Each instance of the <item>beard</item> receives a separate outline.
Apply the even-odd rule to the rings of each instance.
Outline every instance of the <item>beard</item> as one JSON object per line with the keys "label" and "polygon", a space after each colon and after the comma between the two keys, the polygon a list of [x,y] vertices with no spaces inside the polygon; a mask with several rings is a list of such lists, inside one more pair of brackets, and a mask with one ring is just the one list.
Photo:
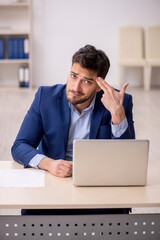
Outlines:
{"label": "beard", "polygon": [[[75,106],[78,104],[84,103],[85,102],[89,100],[89,99],[93,100],[92,99],[94,96],[96,92],[97,91],[93,91],[89,96],[85,96],[85,95],[84,93],[79,91],[77,92],[76,92],[73,90],[67,90],[66,88],[66,96],[67,100]],[[76,96],[74,96],[70,97],[69,94],[70,92],[74,94],[75,93],[79,95],[77,96],[82,98],[79,99],[75,99],[78,97]]]}

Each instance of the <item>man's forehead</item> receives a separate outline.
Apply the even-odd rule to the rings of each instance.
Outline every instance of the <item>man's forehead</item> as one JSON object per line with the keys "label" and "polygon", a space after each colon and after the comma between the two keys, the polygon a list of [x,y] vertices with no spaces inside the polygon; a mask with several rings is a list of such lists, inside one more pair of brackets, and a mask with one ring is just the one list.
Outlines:
{"label": "man's forehead", "polygon": [[94,71],[89,69],[83,68],[79,65],[81,64],[73,64],[71,69],[71,73],[73,73],[77,75],[78,76],[80,76],[87,79],[94,80],[95,80],[96,76],[97,78],[97,73]]}

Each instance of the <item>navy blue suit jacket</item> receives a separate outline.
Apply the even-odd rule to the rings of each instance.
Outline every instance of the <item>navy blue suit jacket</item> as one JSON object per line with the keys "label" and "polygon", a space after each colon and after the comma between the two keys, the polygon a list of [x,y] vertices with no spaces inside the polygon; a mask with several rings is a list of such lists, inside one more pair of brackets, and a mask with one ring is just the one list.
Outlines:
{"label": "navy blue suit jacket", "polygon": [[[68,102],[65,93],[66,85],[59,85],[61,84],[48,87],[40,87],[36,94],[35,98],[31,106],[24,119],[16,139],[12,147],[12,155],[14,160],[24,165],[26,168],[31,159],[38,153],[42,153],[47,156],[54,159],[65,159],[69,131],[70,121],[70,110]],[[110,139],[114,138],[111,131],[111,117],[110,113],[104,106],[101,101],[103,90],[97,93],[94,110],[93,110],[91,118],[91,123],[89,139]],[[119,139],[131,139],[135,138],[134,128],[132,114],[132,96],[128,94],[125,94],[124,100],[123,104],[128,122],[128,127],[124,134]]]}

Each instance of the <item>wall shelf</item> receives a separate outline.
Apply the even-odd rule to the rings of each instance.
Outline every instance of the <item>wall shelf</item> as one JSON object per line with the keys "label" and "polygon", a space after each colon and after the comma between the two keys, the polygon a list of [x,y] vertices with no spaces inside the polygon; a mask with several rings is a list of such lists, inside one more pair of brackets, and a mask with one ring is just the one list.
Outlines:
{"label": "wall shelf", "polygon": [[29,7],[30,4],[28,2],[24,3],[22,2],[18,2],[16,3],[5,3],[7,4],[3,3],[0,3],[0,7]]}
{"label": "wall shelf", "polygon": [[29,64],[30,63],[30,59],[3,59],[5,60],[0,59],[0,64],[13,64],[17,63],[15,64],[24,63],[28,63]]}
{"label": "wall shelf", "polygon": [[[0,3],[0,39],[3,39],[3,48],[4,54],[0,55],[0,86],[22,86],[23,84],[19,84],[22,79],[20,79],[19,70],[24,68],[24,72],[28,69],[28,73],[24,75],[24,82],[29,81],[28,85],[31,89],[32,85],[32,0],[25,0],[22,2],[18,2],[14,3],[10,2],[6,3]],[[24,54],[19,55],[21,50],[22,53],[23,48]],[[20,50],[20,44],[24,46]],[[25,54],[27,50],[27,58]],[[14,52],[14,54],[10,54],[10,52]],[[26,75],[29,79],[25,79]],[[13,42],[9,43],[10,39]],[[0,46],[0,51],[1,50],[2,46]],[[12,43],[15,41],[17,41],[16,43]],[[20,43],[21,40],[24,43]],[[27,47],[25,46],[27,41]],[[19,52],[16,54],[15,52]]]}
{"label": "wall shelf", "polygon": [[0,26],[0,35],[29,35],[30,33],[30,32],[26,30],[22,30],[10,29],[5,28],[5,30],[3,27],[3,30]]}

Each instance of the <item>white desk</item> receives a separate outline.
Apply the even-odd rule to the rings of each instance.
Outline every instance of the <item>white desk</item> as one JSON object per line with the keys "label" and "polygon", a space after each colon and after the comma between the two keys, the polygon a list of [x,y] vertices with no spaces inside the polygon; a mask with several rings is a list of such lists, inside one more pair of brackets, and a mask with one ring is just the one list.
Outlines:
{"label": "white desk", "polygon": [[[121,215],[101,215],[45,216],[0,216],[0,239],[15,239],[19,240],[28,239],[41,239],[50,240],[48,239],[63,240],[69,239],[80,240],[84,239],[91,240],[104,240],[108,239],[117,240],[160,240],[160,214],[144,214],[146,215],[133,214]],[[151,163],[149,163],[148,178],[147,186],[143,187],[76,187],[72,185],[71,178],[57,178],[46,172],[46,186],[43,188],[0,188],[0,208],[7,208],[12,209],[22,208],[35,209],[46,208],[50,209],[85,208],[116,208],[149,207],[160,207],[160,162]],[[0,161],[0,169],[9,169],[22,168],[22,166],[14,162]]]}
{"label": "white desk", "polygon": [[[27,208],[31,208],[35,209],[44,208],[48,209],[55,208],[53,209],[60,208],[117,208],[150,207],[160,207],[160,161],[153,164],[149,164],[148,175],[148,179],[147,186],[143,187],[77,187],[72,184],[72,178],[57,178],[46,172],[46,186],[43,188],[0,188],[0,208]],[[0,161],[0,169],[8,169],[23,168],[22,166],[13,161]]]}

